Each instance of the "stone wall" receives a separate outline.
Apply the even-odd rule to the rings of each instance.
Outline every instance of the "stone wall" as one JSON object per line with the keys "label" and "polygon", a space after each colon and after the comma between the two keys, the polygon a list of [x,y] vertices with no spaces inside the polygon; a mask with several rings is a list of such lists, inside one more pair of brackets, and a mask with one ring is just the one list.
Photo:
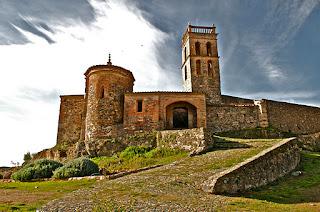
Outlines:
{"label": "stone wall", "polygon": [[83,121],[84,99],[84,95],[72,95],[68,96],[60,96],[61,103],[60,104],[60,109],[58,129],[57,140],[57,146],[60,146],[62,148],[68,147],[70,144],[74,144],[80,139],[81,135],[81,130],[83,125]]}
{"label": "stone wall", "polygon": [[[206,100],[208,104],[219,103],[221,102],[220,73],[218,52],[217,45],[217,35],[215,32],[215,27],[213,27],[206,33],[199,33],[193,30],[194,28],[193,26],[189,26],[183,37],[182,42],[182,53],[183,57],[182,64],[182,68],[183,84],[186,91],[189,91],[206,94]],[[206,48],[209,43],[211,47],[210,50]],[[198,46],[198,52],[196,46],[196,42]],[[199,66],[197,69],[197,62],[198,61]]]}
{"label": "stone wall", "polygon": [[230,105],[252,105],[254,104],[254,100],[242,98],[241,97],[237,97],[225,95],[221,95],[221,99],[223,104]]}
{"label": "stone wall", "polygon": [[133,91],[133,87],[134,79],[131,72],[125,69],[115,66],[108,65],[104,66],[96,66],[89,68],[86,74],[86,128],[85,139],[86,141],[117,136],[117,125],[123,123],[124,93]]}
{"label": "stone wall", "polygon": [[206,192],[218,194],[225,194],[223,193],[233,194],[262,186],[274,181],[290,172],[296,168],[300,161],[300,151],[297,139],[292,138],[290,139],[286,139],[270,148],[267,149],[255,156],[229,169],[211,177],[203,184],[203,188]]}
{"label": "stone wall", "polygon": [[213,147],[213,140],[210,133],[206,130],[203,128],[196,128],[192,129],[178,130],[163,131],[159,131],[157,135],[157,147],[164,147],[168,148],[181,149],[189,152],[192,154],[198,154],[204,152]]}
{"label": "stone wall", "polygon": [[259,120],[258,115],[259,111],[259,107],[253,105],[251,106],[243,106],[221,105],[216,105],[214,106],[207,106],[207,128],[214,132],[218,132],[236,130],[247,129],[254,128],[259,126]]}
{"label": "stone wall", "polygon": [[295,104],[274,101],[268,100],[263,100],[264,104],[266,104],[267,109],[269,126],[271,126],[280,130],[288,132],[289,131],[300,134],[307,134],[311,133],[320,132],[320,108]]}
{"label": "stone wall", "polygon": [[299,135],[298,140],[300,144],[300,147],[306,150],[316,152],[320,152],[320,133],[317,133],[313,134],[300,136]]}

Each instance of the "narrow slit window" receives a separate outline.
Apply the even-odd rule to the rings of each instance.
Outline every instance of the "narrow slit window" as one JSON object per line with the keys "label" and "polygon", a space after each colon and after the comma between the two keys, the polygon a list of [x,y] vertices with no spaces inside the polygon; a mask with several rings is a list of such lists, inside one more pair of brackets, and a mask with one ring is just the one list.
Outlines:
{"label": "narrow slit window", "polygon": [[206,45],[207,49],[207,56],[211,56],[212,55],[212,51],[211,44],[209,41]]}
{"label": "narrow slit window", "polygon": [[210,59],[208,62],[208,75],[209,77],[213,77],[213,67],[212,62]]}
{"label": "narrow slit window", "polygon": [[101,91],[100,97],[101,99],[105,97],[104,92],[104,86],[103,88],[102,86]]}
{"label": "narrow slit window", "polygon": [[185,78],[186,81],[188,79],[187,72],[187,66],[185,66],[185,71],[184,69],[185,74],[184,72]]}
{"label": "narrow slit window", "polygon": [[195,49],[196,55],[200,55],[200,44],[201,43],[197,42],[195,44]]}
{"label": "narrow slit window", "polygon": [[201,64],[200,60],[196,60],[196,73],[198,77],[201,73]]}
{"label": "narrow slit window", "polygon": [[186,61],[187,57],[187,48],[185,46],[184,51],[184,61]]}
{"label": "narrow slit window", "polygon": [[138,100],[137,103],[137,112],[142,112],[142,108],[143,104],[142,106],[143,101],[142,100]]}

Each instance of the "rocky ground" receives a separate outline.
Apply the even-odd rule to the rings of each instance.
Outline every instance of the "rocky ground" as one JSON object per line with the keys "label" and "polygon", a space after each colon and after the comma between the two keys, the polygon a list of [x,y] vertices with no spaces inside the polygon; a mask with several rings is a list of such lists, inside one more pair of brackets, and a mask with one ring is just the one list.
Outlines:
{"label": "rocky ground", "polygon": [[242,161],[275,144],[278,140],[240,140],[240,143],[250,146],[250,148],[236,148],[212,151],[202,155],[187,158],[165,166],[111,180],[105,180],[97,183],[94,188],[86,189],[81,189],[68,194],[62,198],[50,202],[41,208],[40,211],[107,211],[114,210],[139,211],[212,211],[228,204],[230,197],[209,194],[202,191],[201,188],[202,183],[210,176]]}

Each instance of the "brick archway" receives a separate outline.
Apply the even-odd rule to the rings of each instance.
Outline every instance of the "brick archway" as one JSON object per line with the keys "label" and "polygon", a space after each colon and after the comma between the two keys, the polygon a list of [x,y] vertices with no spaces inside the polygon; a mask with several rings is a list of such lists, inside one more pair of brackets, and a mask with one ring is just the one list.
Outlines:
{"label": "brick archway", "polygon": [[196,128],[197,126],[197,108],[193,105],[187,102],[176,102],[171,104],[166,107],[166,129],[181,129]]}

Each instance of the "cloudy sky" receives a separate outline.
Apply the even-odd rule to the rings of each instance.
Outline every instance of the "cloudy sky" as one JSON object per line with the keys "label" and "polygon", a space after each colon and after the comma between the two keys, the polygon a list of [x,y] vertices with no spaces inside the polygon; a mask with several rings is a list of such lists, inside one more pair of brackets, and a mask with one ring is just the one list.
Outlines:
{"label": "cloudy sky", "polygon": [[54,146],[56,138],[59,108],[59,95],[80,94],[84,93],[84,72],[91,65],[106,63],[108,53],[112,52],[112,62],[132,71],[136,77],[135,90],[181,90],[180,63],[180,39],[188,23],[196,25],[216,25],[219,36],[218,46],[220,56],[222,84],[222,93],[259,99],[263,98],[315,105],[320,105],[320,52],[320,0],[200,0],[63,0],[0,0],[0,126],[1,132],[0,165],[11,165],[11,161],[21,161],[25,152],[35,152]]}

